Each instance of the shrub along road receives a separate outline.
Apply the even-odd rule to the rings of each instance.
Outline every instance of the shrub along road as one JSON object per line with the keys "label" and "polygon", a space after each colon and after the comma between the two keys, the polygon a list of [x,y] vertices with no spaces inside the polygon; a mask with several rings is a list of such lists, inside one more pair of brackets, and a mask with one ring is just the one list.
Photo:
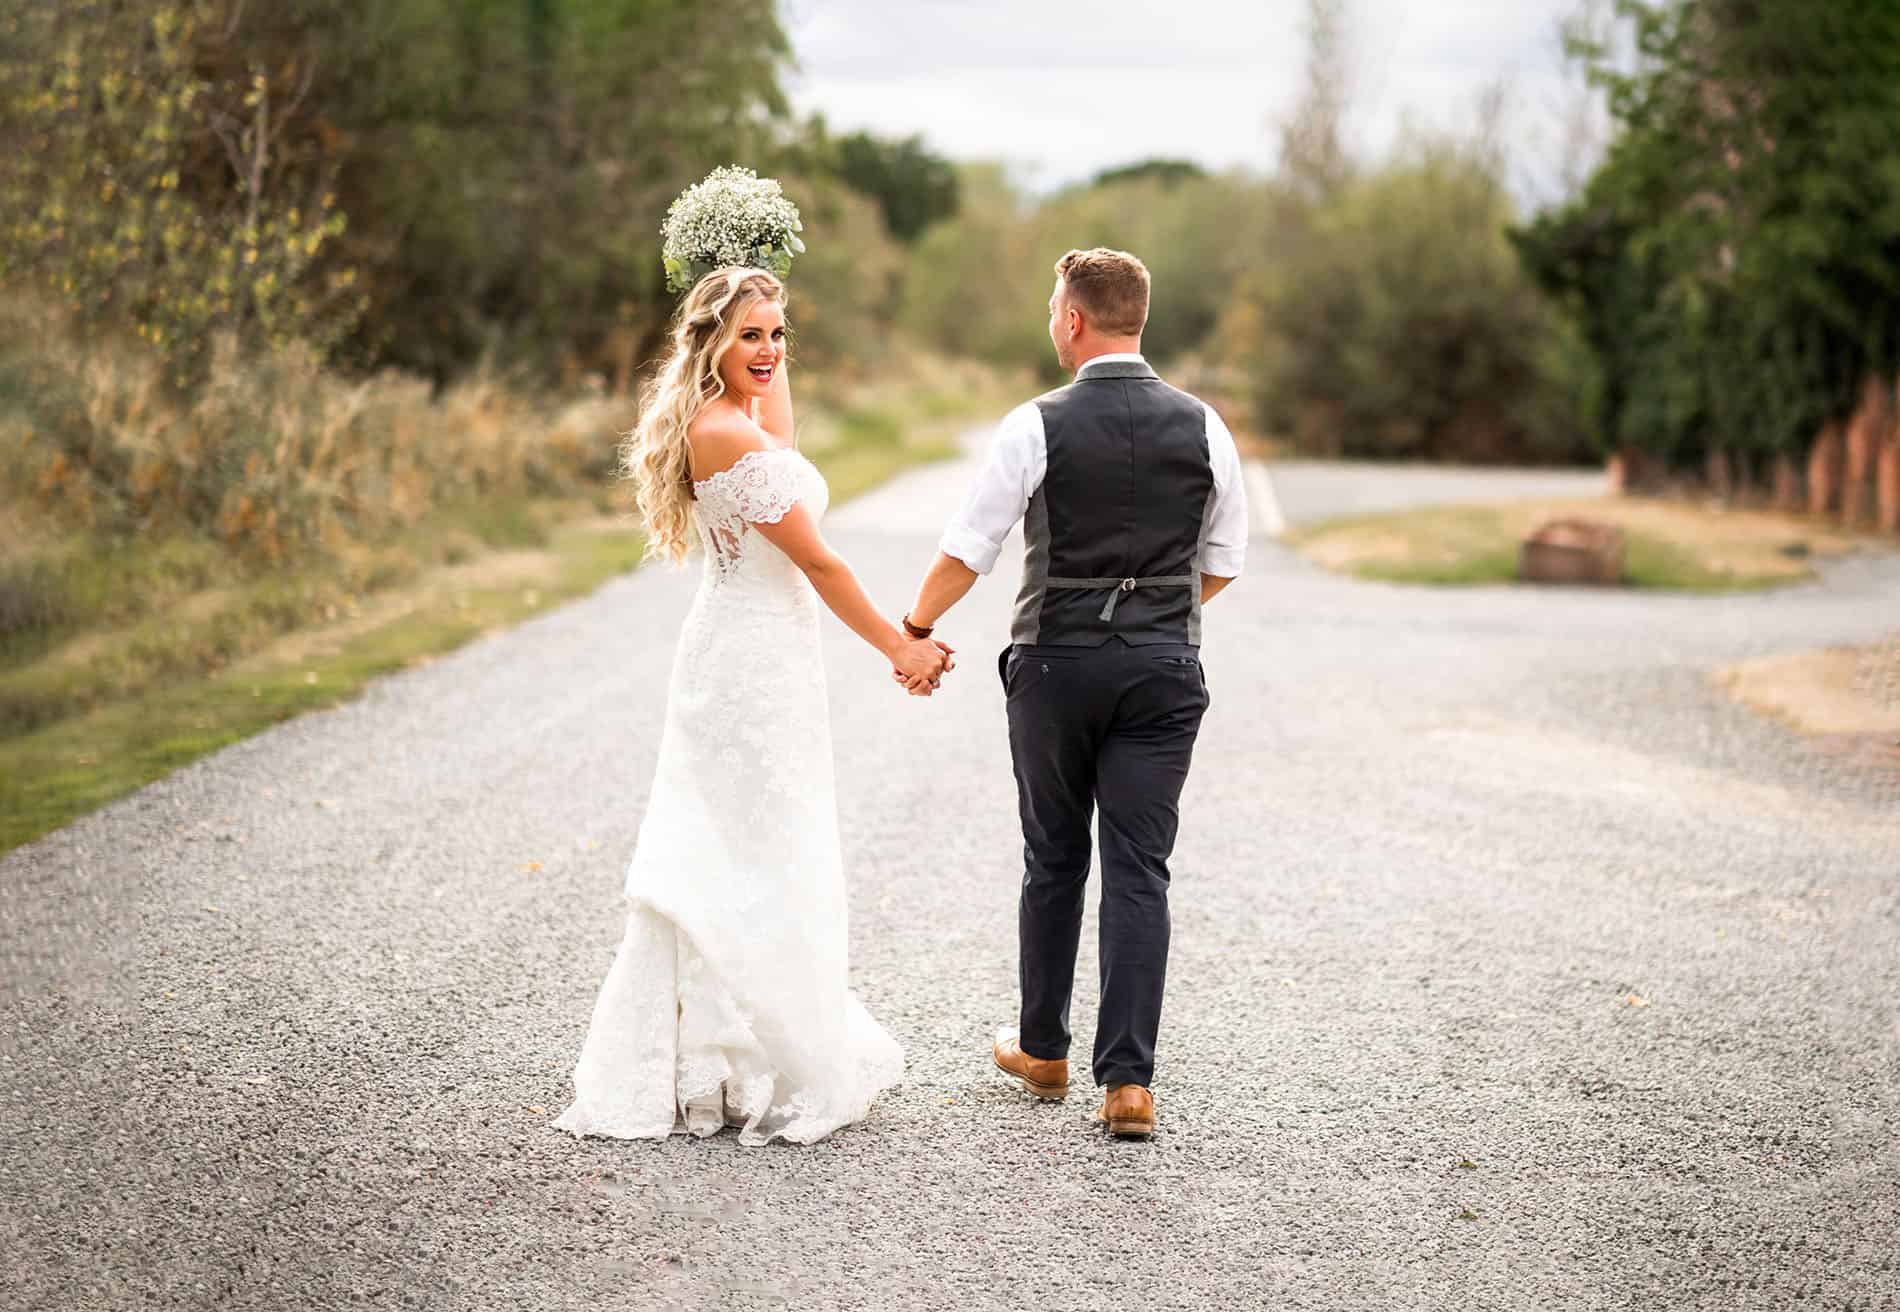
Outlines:
{"label": "shrub along road", "polygon": [[[1212,698],[1175,863],[1173,949],[1152,1142],[1110,1143],[1091,1123],[1084,1081],[1066,1105],[1029,1102],[990,1072],[986,1041],[1013,1008],[1018,839],[993,657],[1004,640],[1010,561],[945,626],[966,657],[938,700],[907,700],[841,627],[827,631],[858,991],[908,1049],[908,1077],[860,1124],[814,1147],[744,1151],[729,1136],[659,1145],[576,1141],[548,1126],[621,926],[616,896],[654,762],[665,680],[692,577],[654,569],[220,752],[0,861],[9,992],[0,1073],[0,1305],[60,1308],[401,1306],[439,1308],[950,1308],[1027,1306],[1604,1308],[1883,1307],[1900,1281],[1891,1239],[1899,1222],[1900,772],[1818,748],[1730,703],[1707,677],[1716,665],[1891,628],[1900,564],[1854,558],[1785,593],[1713,597],[1401,588],[1335,578],[1262,541],[1245,578],[1209,609]],[[952,464],[913,473],[837,514],[833,538],[888,606],[903,605],[966,468]],[[1078,1050],[1088,1050],[1094,1001],[1091,916],[1075,1007]]]}

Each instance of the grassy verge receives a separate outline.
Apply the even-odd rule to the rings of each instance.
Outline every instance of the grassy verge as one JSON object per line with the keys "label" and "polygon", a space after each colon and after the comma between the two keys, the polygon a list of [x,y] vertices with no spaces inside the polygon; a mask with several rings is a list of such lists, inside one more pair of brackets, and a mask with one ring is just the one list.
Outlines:
{"label": "grassy verge", "polygon": [[1761,714],[1776,718],[1804,733],[1827,736],[1851,736],[1877,739],[1889,752],[1900,747],[1900,632],[1896,632],[1883,641],[1864,645],[1818,649],[1755,659],[1716,671],[1715,681],[1736,699]]}
{"label": "grassy verge", "polygon": [[1674,502],[1606,498],[1435,508],[1332,520],[1293,531],[1288,540],[1304,555],[1327,568],[1379,581],[1434,585],[1497,584],[1515,582],[1519,543],[1546,519],[1574,516],[1617,525],[1625,534],[1625,585],[1638,588],[1713,593],[1774,587],[1812,578],[1814,559],[1879,547],[1875,540],[1859,538],[1796,516],[1714,509]]}
{"label": "grassy verge", "polygon": [[[643,543],[604,487],[594,497],[496,498],[445,507],[374,547],[351,544],[317,559],[260,574],[202,537],[117,542],[76,534],[0,570],[0,607],[16,611],[0,642],[0,851],[10,850],[197,758],[306,710],[337,705],[380,675],[431,658],[594,588],[637,564]],[[957,431],[1002,404],[995,380],[957,375],[929,387],[899,382],[837,389],[801,416],[801,444],[826,473],[838,504],[907,467],[954,453]],[[45,542],[48,526],[14,509],[0,539]]]}
{"label": "grassy verge", "polygon": [[[556,526],[542,547],[495,554],[482,560],[421,571],[412,583],[384,589],[328,623],[291,629],[212,674],[151,682],[136,693],[0,741],[0,850],[9,850],[231,742],[307,710],[334,705],[358,693],[371,679],[460,646],[480,634],[517,622],[555,603],[587,592],[638,562],[640,535],[617,521],[596,519]],[[190,628],[174,636],[173,656],[182,661],[194,642]]]}
{"label": "grassy verge", "polygon": [[824,471],[835,505],[882,483],[906,467],[958,455],[957,438],[972,422],[999,417],[1027,386],[1012,387],[991,370],[961,362],[933,362],[925,368],[932,382],[898,381],[856,385],[823,398],[799,424],[800,446]]}

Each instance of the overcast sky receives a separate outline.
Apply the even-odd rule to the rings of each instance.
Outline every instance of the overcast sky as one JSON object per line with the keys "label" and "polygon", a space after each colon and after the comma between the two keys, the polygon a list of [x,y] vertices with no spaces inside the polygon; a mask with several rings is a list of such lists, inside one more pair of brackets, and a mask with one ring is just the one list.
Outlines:
{"label": "overcast sky", "polygon": [[[935,149],[957,158],[1006,158],[1034,188],[1054,187],[1117,163],[1158,155],[1192,158],[1210,167],[1272,167],[1277,124],[1299,94],[1304,62],[1304,0],[1093,0],[1069,5],[1030,0],[783,0],[782,9],[799,67],[790,84],[797,107],[823,113],[834,129],[866,128],[888,136],[921,133]],[[1561,55],[1557,24],[1579,0],[1353,0],[1351,27],[1354,85],[1349,133],[1354,152],[1373,159],[1390,147],[1408,122],[1425,127],[1468,128],[1484,88],[1505,79],[1511,89],[1505,131],[1515,188],[1531,197],[1554,182],[1566,108],[1578,93]]]}

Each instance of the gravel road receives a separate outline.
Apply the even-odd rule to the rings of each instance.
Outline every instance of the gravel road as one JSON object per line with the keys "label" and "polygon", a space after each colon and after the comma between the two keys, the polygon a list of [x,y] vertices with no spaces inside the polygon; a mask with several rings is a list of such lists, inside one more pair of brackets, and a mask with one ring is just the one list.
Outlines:
{"label": "gravel road", "polygon": [[[619,880],[640,819],[687,576],[656,568],[205,760],[0,862],[0,939],[9,985],[0,1044],[0,1305],[9,1308],[852,1309],[1024,1308],[1900,1309],[1900,762],[1804,741],[1727,703],[1706,673],[1726,661],[1900,629],[1900,557],[1849,559],[1816,584],[1765,597],[1675,598],[1580,591],[1426,591],[1337,579],[1262,540],[1246,577],[1209,609],[1212,698],[1175,863],[1173,958],[1156,1085],[1161,1129],[1149,1143],[1108,1142],[1089,1121],[1090,1101],[1030,1102],[989,1071],[987,1036],[1013,1013],[1018,839],[993,655],[1004,641],[1011,560],[945,626],[968,662],[932,702],[897,696],[876,660],[833,624],[828,639],[857,989],[908,1050],[909,1074],[864,1123],[811,1148],[742,1149],[733,1141],[577,1142],[548,1125],[620,930]],[[832,538],[893,609],[904,602],[965,472],[955,464],[913,474],[837,513]],[[1280,480],[1289,519],[1466,487],[1454,476],[1362,468]],[[1087,1052],[1094,1002],[1091,923],[1076,1001],[1078,1050]]]}
{"label": "gravel road", "polygon": [[1372,514],[1423,506],[1597,496],[1608,490],[1604,472],[1567,469],[1474,469],[1421,464],[1368,465],[1362,463],[1290,460],[1271,463],[1272,481],[1289,522],[1299,523],[1339,516]]}

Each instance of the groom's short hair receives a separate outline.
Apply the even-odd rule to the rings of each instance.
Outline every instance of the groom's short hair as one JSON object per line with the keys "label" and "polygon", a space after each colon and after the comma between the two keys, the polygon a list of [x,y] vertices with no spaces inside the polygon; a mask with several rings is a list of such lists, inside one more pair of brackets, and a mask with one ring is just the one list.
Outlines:
{"label": "groom's short hair", "polygon": [[1150,296],[1150,274],[1140,259],[1130,253],[1104,248],[1070,250],[1054,266],[1071,301],[1098,332],[1110,336],[1136,336],[1142,331],[1148,312]]}

